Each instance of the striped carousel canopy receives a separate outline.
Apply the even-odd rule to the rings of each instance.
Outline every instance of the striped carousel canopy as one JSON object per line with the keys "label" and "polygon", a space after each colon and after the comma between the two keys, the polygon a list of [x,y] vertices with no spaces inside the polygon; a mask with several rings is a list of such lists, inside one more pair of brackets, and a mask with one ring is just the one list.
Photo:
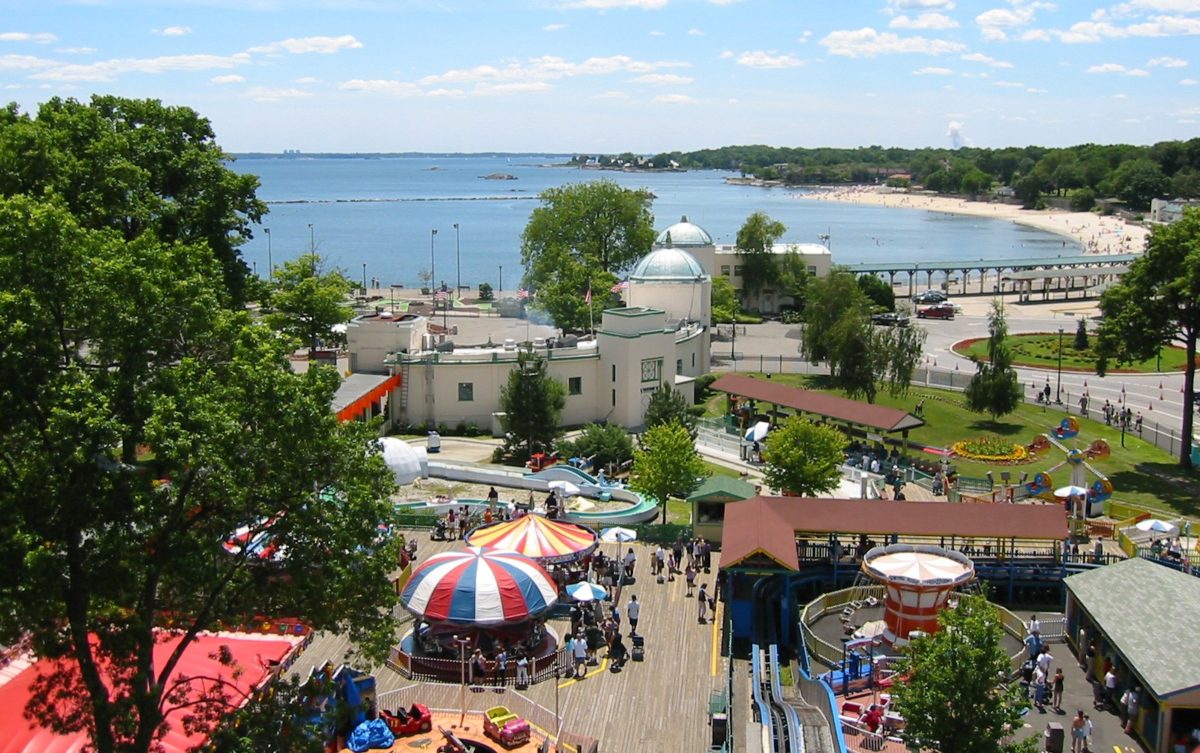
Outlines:
{"label": "striped carousel canopy", "polygon": [[511,521],[498,523],[478,528],[468,533],[467,540],[470,546],[515,551],[544,564],[555,564],[574,561],[583,557],[596,548],[598,539],[596,533],[589,528],[569,523],[552,521],[540,515],[526,515]]}
{"label": "striped carousel canopy", "polygon": [[519,623],[541,615],[553,607],[557,601],[557,586],[549,574],[533,560],[515,552],[471,547],[464,551],[445,552],[432,556],[417,568],[403,591],[402,604],[406,609],[427,621],[479,626]]}

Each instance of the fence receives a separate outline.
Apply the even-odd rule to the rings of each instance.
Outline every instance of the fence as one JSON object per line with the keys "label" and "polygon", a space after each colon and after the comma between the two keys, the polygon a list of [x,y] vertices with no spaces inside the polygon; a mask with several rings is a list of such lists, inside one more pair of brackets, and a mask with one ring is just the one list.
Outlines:
{"label": "fence", "polygon": [[407,708],[414,703],[422,703],[437,711],[448,712],[458,712],[465,703],[465,712],[472,714],[482,714],[492,707],[505,706],[522,718],[550,734],[557,730],[557,717],[553,711],[544,707],[511,688],[498,688],[478,686],[467,686],[465,694],[460,686],[413,684],[377,695],[377,706],[382,709]]}
{"label": "fence", "polygon": [[[468,655],[463,661],[458,658],[422,656],[416,657],[398,647],[393,647],[386,662],[388,666],[409,679],[425,681],[441,681],[463,677],[468,684],[498,687],[515,684],[517,671],[515,657],[509,660],[503,673],[497,668],[486,678],[476,677]],[[528,670],[532,684],[555,678],[572,666],[572,661],[567,649],[558,649],[556,653],[545,657],[531,657]]]}

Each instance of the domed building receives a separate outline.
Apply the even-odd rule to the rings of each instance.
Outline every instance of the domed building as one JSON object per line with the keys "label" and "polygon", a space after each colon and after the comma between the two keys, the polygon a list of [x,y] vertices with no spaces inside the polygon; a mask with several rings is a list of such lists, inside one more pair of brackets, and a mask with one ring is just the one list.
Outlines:
{"label": "domed building", "polygon": [[654,249],[685,249],[711,277],[713,273],[716,248],[711,235],[702,227],[689,221],[689,218],[685,215],[676,223],[668,227],[657,235],[654,245]]}

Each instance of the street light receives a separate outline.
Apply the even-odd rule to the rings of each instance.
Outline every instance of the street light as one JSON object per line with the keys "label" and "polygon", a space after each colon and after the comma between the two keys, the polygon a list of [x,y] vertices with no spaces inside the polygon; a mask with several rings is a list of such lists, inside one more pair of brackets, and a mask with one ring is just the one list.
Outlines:
{"label": "street light", "polygon": [[364,297],[366,294],[367,288],[367,284],[366,271],[367,265],[364,261],[362,264],[362,284]]}
{"label": "street light", "polygon": [[1061,389],[1062,359],[1062,344],[1064,331],[1062,327],[1058,327],[1058,350],[1057,381],[1056,404],[1062,404]]}
{"label": "street light", "polygon": [[314,226],[312,222],[307,224],[310,234],[310,269],[313,277],[317,276],[316,275],[315,244]]}
{"label": "street light", "polygon": [[461,267],[460,246],[459,223],[454,223],[453,226],[456,232],[456,264],[457,268],[456,285],[456,296],[461,290]]}
{"label": "street light", "polygon": [[431,288],[436,288],[437,282],[434,249],[434,240],[438,232],[436,228],[431,230],[431,277],[430,284]]}
{"label": "street light", "polygon": [[456,633],[452,639],[454,643],[458,644],[460,648],[460,706],[461,710],[459,727],[461,728],[465,722],[466,690],[466,665],[465,650],[468,640],[464,638],[460,639]]}
{"label": "street light", "polygon": [[496,293],[496,297],[499,298],[502,291],[503,285],[503,265],[499,265],[499,274],[498,287]]}
{"label": "street light", "polygon": [[268,245],[268,264],[269,280],[273,282],[273,272],[272,249],[272,242],[271,229],[268,227],[264,227],[264,233],[266,234]]}

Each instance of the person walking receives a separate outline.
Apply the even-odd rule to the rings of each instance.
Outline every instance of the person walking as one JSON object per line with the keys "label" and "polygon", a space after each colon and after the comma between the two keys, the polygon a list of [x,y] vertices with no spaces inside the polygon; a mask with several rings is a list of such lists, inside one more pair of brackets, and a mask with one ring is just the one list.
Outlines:
{"label": "person walking", "polygon": [[1056,669],[1052,682],[1052,707],[1057,713],[1062,713],[1061,704],[1064,690],[1065,680],[1064,674],[1061,667]]}
{"label": "person walking", "polygon": [[636,594],[632,595],[629,603],[626,609],[631,629],[630,636],[636,635],[639,621],[641,604],[638,602]]}
{"label": "person walking", "polygon": [[697,596],[698,606],[698,618],[700,623],[703,624],[707,622],[708,605],[707,584],[701,583]]}
{"label": "person walking", "polygon": [[1033,684],[1034,690],[1034,702],[1039,712],[1045,713],[1045,704],[1047,697],[1047,675],[1040,665],[1035,667]]}
{"label": "person walking", "polygon": [[1128,734],[1132,735],[1137,722],[1140,688],[1135,687],[1126,690],[1125,694],[1122,700],[1124,705],[1124,731]]}
{"label": "person walking", "polygon": [[1079,709],[1071,724],[1071,753],[1083,753],[1086,744],[1085,727],[1085,720],[1083,710]]}
{"label": "person walking", "polygon": [[1093,723],[1090,719],[1090,715],[1084,713],[1084,732],[1083,753],[1090,753],[1091,749],[1092,737],[1094,729]]}
{"label": "person walking", "polygon": [[588,652],[587,645],[582,632],[576,634],[571,645],[571,649],[575,665],[575,679],[582,679],[586,676],[587,658]]}
{"label": "person walking", "polygon": [[522,689],[527,688],[529,684],[529,661],[527,655],[521,654],[516,663],[516,687]]}
{"label": "person walking", "polygon": [[687,588],[685,596],[688,597],[692,597],[694,585],[696,574],[696,570],[689,561],[685,571],[685,575]]}

